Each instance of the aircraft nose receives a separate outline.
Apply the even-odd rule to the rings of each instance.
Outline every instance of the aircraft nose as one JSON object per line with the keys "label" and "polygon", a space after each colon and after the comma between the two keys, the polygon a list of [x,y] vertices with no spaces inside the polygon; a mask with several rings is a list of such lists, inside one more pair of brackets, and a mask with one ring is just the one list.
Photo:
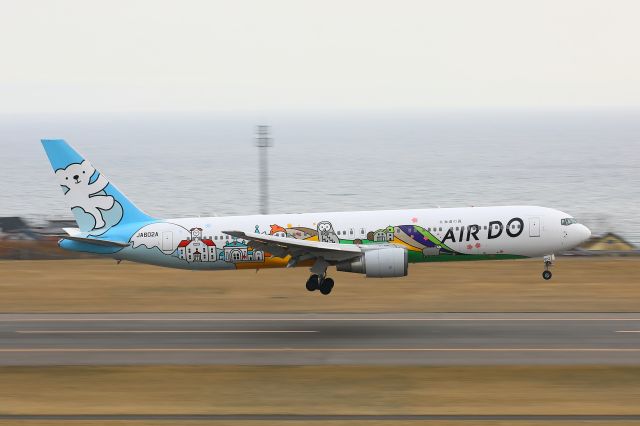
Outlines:
{"label": "aircraft nose", "polygon": [[589,228],[581,224],[578,226],[580,226],[579,233],[580,231],[581,241],[583,242],[587,240],[591,237],[591,232]]}

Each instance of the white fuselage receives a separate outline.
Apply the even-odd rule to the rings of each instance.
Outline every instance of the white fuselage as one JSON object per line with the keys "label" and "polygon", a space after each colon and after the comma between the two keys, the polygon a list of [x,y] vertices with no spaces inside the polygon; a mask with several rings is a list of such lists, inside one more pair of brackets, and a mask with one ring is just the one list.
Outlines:
{"label": "white fuselage", "polygon": [[533,206],[505,206],[501,207],[477,207],[318,213],[192,218],[161,220],[139,226],[126,236],[133,245],[117,253],[114,257],[167,266],[195,269],[259,268],[285,266],[286,259],[270,258],[270,254],[253,250],[249,243],[227,235],[224,231],[237,231],[340,244],[389,244],[406,247],[409,252],[409,262],[528,257],[548,255],[568,250],[578,245],[590,236],[589,229],[577,223],[561,224],[563,220],[572,216],[557,210]]}

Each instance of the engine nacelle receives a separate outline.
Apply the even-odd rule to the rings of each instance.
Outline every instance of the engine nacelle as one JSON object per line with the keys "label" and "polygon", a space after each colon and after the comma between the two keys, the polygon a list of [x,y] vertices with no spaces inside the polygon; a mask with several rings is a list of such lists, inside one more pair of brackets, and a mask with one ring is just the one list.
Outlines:
{"label": "engine nacelle", "polygon": [[338,271],[358,273],[366,274],[367,277],[379,278],[407,276],[408,270],[408,253],[406,249],[395,247],[373,249],[365,251],[362,256],[354,260],[342,262],[335,266]]}

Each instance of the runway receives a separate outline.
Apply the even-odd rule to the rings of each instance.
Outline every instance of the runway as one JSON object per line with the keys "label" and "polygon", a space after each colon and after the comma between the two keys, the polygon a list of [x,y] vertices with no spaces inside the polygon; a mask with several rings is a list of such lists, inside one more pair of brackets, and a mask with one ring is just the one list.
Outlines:
{"label": "runway", "polygon": [[336,314],[131,314],[0,314],[0,365],[44,365],[235,364],[258,365],[362,364],[403,365],[596,364],[640,364],[640,313],[599,313],[595,314],[537,313]]}

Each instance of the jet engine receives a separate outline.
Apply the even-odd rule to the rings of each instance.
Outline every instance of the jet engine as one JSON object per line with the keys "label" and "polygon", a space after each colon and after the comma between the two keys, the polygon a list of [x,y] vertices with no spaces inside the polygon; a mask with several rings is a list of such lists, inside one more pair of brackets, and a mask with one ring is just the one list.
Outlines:
{"label": "jet engine", "polygon": [[359,257],[355,259],[339,263],[336,266],[338,271],[366,274],[367,277],[379,278],[407,276],[408,270],[408,253],[406,249],[398,247],[391,247],[387,248],[371,249],[366,251]]}

